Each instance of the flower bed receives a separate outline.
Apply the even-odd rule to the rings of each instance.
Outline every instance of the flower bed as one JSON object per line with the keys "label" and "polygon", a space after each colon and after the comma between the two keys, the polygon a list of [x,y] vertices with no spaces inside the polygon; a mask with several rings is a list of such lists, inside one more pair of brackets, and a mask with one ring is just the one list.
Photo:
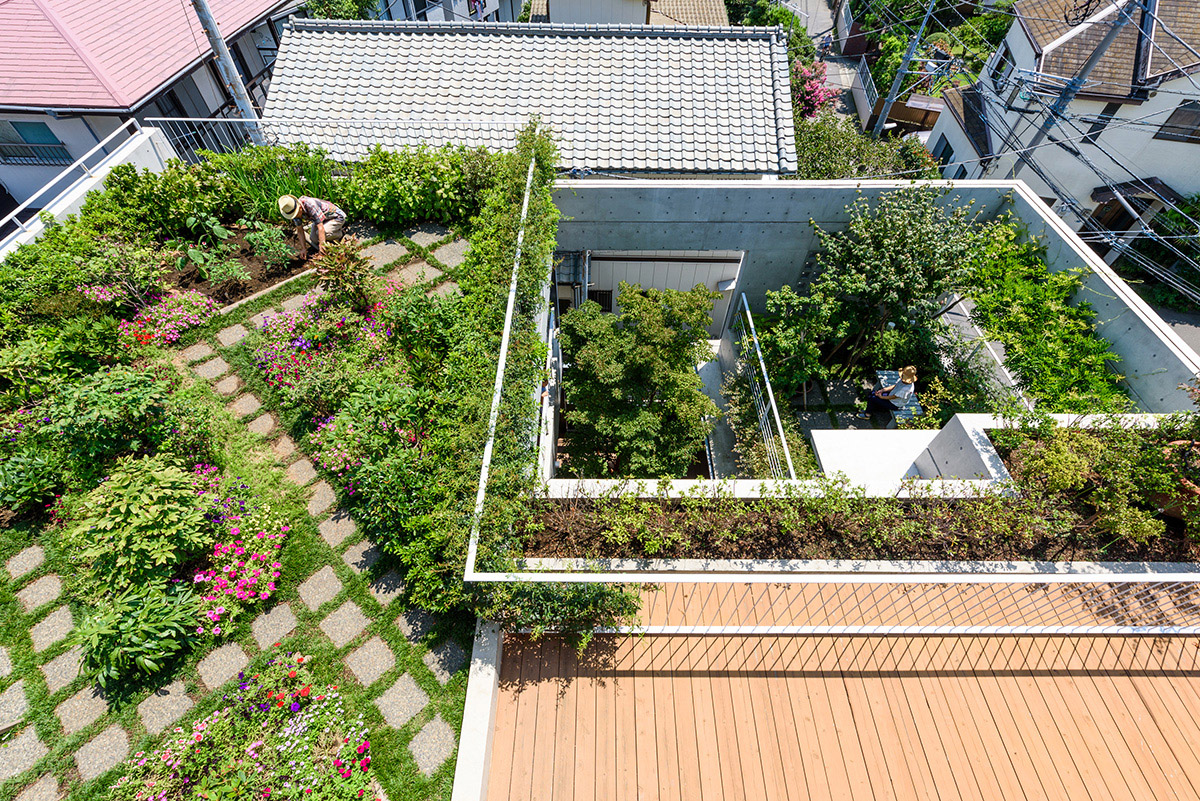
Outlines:
{"label": "flower bed", "polygon": [[193,723],[190,728],[176,727],[156,750],[136,752],[125,764],[125,772],[110,788],[113,799],[132,801],[171,801],[175,799],[345,799],[349,801],[365,798],[379,800],[380,793],[371,770],[371,747],[361,714],[351,720],[336,686],[315,689],[304,655],[276,652],[262,671],[249,674],[239,672],[237,688],[222,707]]}

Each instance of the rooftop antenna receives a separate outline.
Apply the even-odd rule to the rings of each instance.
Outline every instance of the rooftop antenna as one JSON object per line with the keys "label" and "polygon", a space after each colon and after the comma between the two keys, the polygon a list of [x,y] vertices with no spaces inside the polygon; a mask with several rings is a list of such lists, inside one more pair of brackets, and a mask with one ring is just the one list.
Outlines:
{"label": "rooftop antenna", "polygon": [[260,146],[266,144],[258,124],[258,118],[247,90],[236,67],[225,41],[220,32],[207,0],[191,0],[200,23],[214,52],[217,69],[221,78],[239,110],[241,118],[246,121],[249,135],[254,144]]}

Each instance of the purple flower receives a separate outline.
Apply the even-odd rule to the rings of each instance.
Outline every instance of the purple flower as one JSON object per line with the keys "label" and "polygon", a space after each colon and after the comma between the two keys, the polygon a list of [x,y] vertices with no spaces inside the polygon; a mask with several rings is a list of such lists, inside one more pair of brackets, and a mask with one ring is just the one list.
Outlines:
{"label": "purple flower", "polygon": [[293,712],[297,712],[300,708],[300,704],[297,702],[292,702],[289,709]]}

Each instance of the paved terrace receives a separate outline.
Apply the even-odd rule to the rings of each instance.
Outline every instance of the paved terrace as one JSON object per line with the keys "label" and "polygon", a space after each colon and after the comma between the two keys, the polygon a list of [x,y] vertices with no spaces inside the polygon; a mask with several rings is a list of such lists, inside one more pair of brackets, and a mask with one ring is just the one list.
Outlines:
{"label": "paved terrace", "polygon": [[[956,636],[914,637],[599,635],[582,657],[561,641],[515,635],[504,640],[488,800],[635,799],[856,799],[1200,799],[1200,762],[1193,745],[1200,740],[1200,643],[1195,638]],[[661,605],[646,615],[648,624],[685,622]],[[746,615],[757,618],[764,613],[761,600]]]}

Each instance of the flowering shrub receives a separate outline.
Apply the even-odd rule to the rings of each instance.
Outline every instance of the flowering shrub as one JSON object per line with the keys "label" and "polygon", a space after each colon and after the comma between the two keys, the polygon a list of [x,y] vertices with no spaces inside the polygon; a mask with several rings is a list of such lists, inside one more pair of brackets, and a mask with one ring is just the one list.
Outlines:
{"label": "flowering shrub", "polygon": [[137,344],[167,344],[176,342],[184,330],[202,324],[215,315],[218,309],[216,302],[193,290],[189,290],[162,297],[157,304],[146,307],[131,321],[122,320],[120,324],[120,337],[125,348],[130,348]]}
{"label": "flowering shrub", "polygon": [[116,284],[101,284],[99,285],[79,285],[75,288],[79,293],[91,300],[98,303],[117,302],[125,300],[127,296],[123,288]]}
{"label": "flowering shrub", "polygon": [[275,591],[282,565],[278,554],[291,527],[276,520],[260,526],[242,528],[236,525],[230,528],[228,540],[213,545],[211,569],[195,572],[193,582],[202,592],[202,605],[199,624],[196,628],[196,634],[217,637],[229,629],[233,621],[244,608],[267,601]]}
{"label": "flowering shrub", "polygon": [[830,105],[837,96],[837,92],[826,85],[826,66],[824,62],[817,62],[808,66],[798,60],[793,64],[792,81],[792,94],[794,113],[800,117],[807,118],[815,117],[823,109]]}
{"label": "flowering shrub", "polygon": [[126,763],[126,772],[110,788],[116,801],[172,801],[176,799],[327,799],[331,801],[377,799],[378,794],[371,769],[371,745],[361,715],[349,720],[336,686],[315,690],[303,655],[278,653],[259,674],[239,673],[238,689],[225,696],[226,705],[186,728],[176,727],[156,750],[136,752]]}

